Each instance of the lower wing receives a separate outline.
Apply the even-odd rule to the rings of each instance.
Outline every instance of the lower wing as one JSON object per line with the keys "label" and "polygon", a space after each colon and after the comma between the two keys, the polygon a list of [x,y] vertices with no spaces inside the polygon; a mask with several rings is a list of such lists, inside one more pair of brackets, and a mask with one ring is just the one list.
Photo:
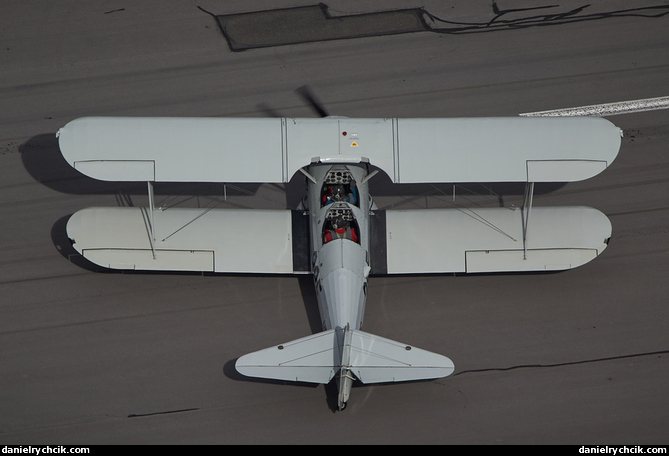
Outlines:
{"label": "lower wing", "polygon": [[595,209],[587,207],[534,207],[528,219],[521,209],[499,208],[409,210],[378,211],[381,222],[376,222],[377,239],[382,245],[372,255],[372,274],[437,273],[466,273],[563,270],[578,267],[597,257],[606,247],[611,234],[611,223],[605,215]]}
{"label": "lower wing", "polygon": [[187,209],[183,208],[151,211],[147,208],[131,207],[112,207],[108,208],[90,208],[79,211],[72,215],[67,225],[67,231],[75,249],[91,262],[107,268],[130,270],[173,271],[196,271],[242,273],[308,273],[308,239],[300,234],[306,224],[302,212],[286,210]]}

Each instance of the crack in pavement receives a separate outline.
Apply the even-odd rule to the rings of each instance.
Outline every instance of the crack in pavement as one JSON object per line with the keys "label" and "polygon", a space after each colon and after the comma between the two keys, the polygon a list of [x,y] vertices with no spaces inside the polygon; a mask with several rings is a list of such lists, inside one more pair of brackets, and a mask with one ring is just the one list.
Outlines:
{"label": "crack in pavement", "polygon": [[585,364],[600,362],[633,358],[657,355],[668,354],[669,350],[659,350],[661,351],[648,352],[624,355],[583,360],[567,362],[546,364],[528,364],[505,367],[495,368],[472,369],[459,372],[452,375],[455,376],[472,373],[484,372],[505,371],[528,368],[549,368]]}

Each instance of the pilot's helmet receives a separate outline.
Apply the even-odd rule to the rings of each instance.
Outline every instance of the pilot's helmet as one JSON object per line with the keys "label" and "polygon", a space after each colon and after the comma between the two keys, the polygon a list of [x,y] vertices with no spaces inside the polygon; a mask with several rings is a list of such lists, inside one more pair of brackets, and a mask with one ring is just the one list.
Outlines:
{"label": "pilot's helmet", "polygon": [[345,190],[343,185],[340,184],[333,187],[333,195],[336,200],[337,200],[341,199],[345,197]]}
{"label": "pilot's helmet", "polygon": [[335,230],[346,226],[346,223],[343,216],[339,215],[332,219],[332,225]]}

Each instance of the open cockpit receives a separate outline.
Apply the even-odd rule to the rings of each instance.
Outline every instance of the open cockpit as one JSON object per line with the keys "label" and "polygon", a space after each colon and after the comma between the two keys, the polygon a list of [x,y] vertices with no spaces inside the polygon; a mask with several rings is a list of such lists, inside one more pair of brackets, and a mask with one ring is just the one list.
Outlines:
{"label": "open cockpit", "polygon": [[323,245],[335,239],[347,239],[360,244],[360,229],[351,206],[360,207],[360,198],[355,179],[349,169],[343,165],[335,165],[329,170],[324,179],[320,195],[321,208],[327,208],[322,229]]}
{"label": "open cockpit", "polygon": [[321,207],[337,202],[342,203],[350,203],[360,208],[359,195],[356,183],[350,171],[344,166],[334,166],[327,174],[321,190]]}
{"label": "open cockpit", "polygon": [[360,231],[358,223],[351,209],[346,204],[338,203],[333,203],[332,207],[326,212],[322,233],[323,245],[335,239],[348,239],[360,245]]}

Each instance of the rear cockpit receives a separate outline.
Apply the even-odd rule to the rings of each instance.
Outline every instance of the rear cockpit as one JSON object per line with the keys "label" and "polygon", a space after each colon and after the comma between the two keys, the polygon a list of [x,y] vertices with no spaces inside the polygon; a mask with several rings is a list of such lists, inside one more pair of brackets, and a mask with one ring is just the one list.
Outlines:
{"label": "rear cockpit", "polygon": [[326,213],[322,233],[323,245],[335,239],[347,239],[360,244],[359,232],[360,234],[359,226],[351,209],[346,204],[340,203],[333,203]]}

